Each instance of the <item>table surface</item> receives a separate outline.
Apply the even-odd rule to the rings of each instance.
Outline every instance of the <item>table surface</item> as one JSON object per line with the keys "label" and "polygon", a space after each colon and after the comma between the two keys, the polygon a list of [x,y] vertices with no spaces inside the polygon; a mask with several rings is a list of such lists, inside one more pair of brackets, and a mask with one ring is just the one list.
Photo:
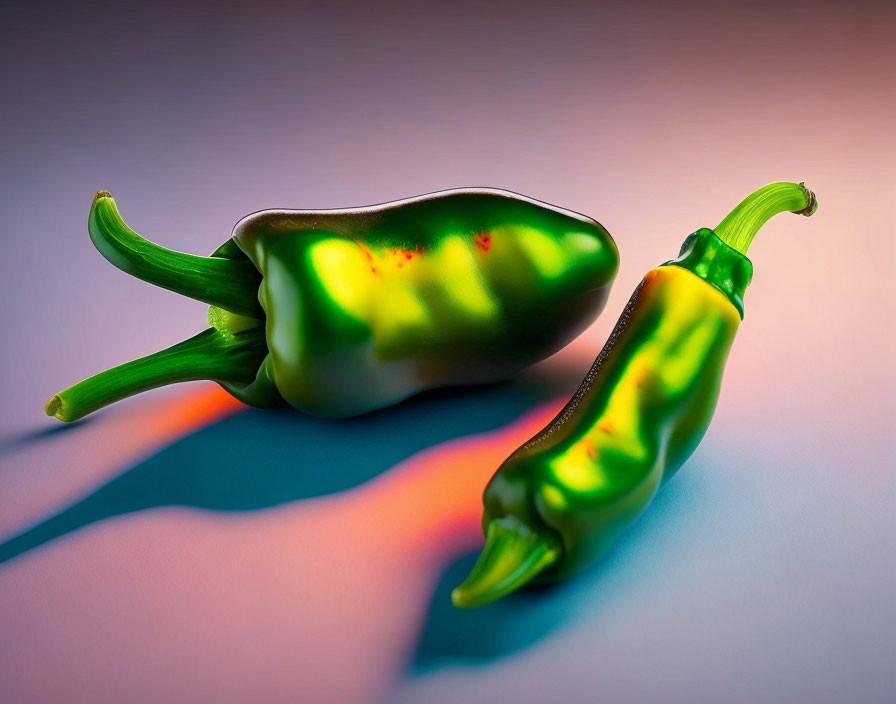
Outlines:
{"label": "table surface", "polygon": [[[0,258],[0,322],[5,388],[0,401],[0,701],[316,701],[338,702],[569,701],[893,701],[896,639],[896,474],[893,281],[896,111],[892,7],[860,2],[833,9],[816,3],[776,9],[762,4],[722,12],[709,6],[608,5],[382,8],[178,4],[165,11],[20,5],[6,9],[2,70],[5,127],[0,136],[4,257]],[[386,411],[346,422],[320,421],[295,412],[246,410],[211,383],[186,384],[130,399],[71,426],[42,416],[48,396],[84,376],[183,339],[204,326],[204,307],[128,277],[107,264],[90,245],[84,222],[94,190],[109,188],[134,229],[167,246],[198,253],[213,251],[243,214],[266,207],[325,208],[377,203],[446,187],[499,186],[594,216],[617,238],[623,265],[601,319],[562,352],[504,385],[427,394]],[[821,204],[811,220],[782,215],[769,222],[750,249],[756,272],[712,427],[696,453],[612,553],[591,571],[556,588],[524,592],[475,613],[454,610],[447,595],[475,559],[482,486],[503,458],[548,420],[581,379],[643,272],[674,255],[687,232],[715,224],[740,198],[773,180],[806,180]]]}

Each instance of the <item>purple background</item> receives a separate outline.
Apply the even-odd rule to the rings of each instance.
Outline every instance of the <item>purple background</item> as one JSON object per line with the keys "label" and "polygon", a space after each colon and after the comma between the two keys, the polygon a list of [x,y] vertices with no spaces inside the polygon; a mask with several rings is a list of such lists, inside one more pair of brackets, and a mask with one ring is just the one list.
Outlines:
{"label": "purple background", "polygon": [[[435,469],[440,454],[415,453],[397,470],[329,497],[240,512],[163,507],[98,522],[0,565],[0,699],[7,701],[187,700],[424,701],[890,701],[894,698],[896,481],[893,297],[896,90],[896,16],[891,3],[600,3],[392,4],[180,3],[139,10],[103,3],[4,3],[2,69],[0,320],[5,391],[0,396],[0,540],[11,537],[143,461],[150,462],[193,422],[170,420],[205,384],[148,393],[63,432],[41,412],[48,396],[84,376],[190,336],[204,325],[204,307],[118,273],[91,246],[84,225],[93,191],[110,189],[133,228],[168,247],[210,253],[246,213],[266,207],[324,208],[364,205],[456,186],[499,186],[594,216],[615,235],[623,262],[605,315],[573,345],[526,377],[540,390],[528,401],[525,381],[481,402],[505,405],[501,422],[470,420],[447,453],[476,448],[471,433],[495,431],[539,402],[561,398],[575,387],[643,272],[674,255],[687,232],[715,225],[741,197],[770,180],[803,180],[819,194],[820,211],[810,220],[779,216],[762,231],[750,253],[757,270],[712,429],[691,461],[604,565],[557,591],[524,596],[483,615],[457,613],[444,606],[466,538],[475,528],[475,488]],[[414,504],[411,487],[428,480],[440,495],[465,497],[459,509]],[[265,435],[324,432],[278,415]],[[239,442],[212,423],[216,442]],[[450,398],[436,410],[450,416]]]}

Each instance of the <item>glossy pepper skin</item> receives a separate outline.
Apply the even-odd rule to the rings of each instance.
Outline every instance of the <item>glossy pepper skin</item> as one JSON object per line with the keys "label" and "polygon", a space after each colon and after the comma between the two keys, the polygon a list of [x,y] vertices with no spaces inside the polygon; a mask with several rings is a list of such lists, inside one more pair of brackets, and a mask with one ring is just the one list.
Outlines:
{"label": "glossy pepper skin", "polygon": [[285,402],[304,412],[325,417],[348,417],[387,406],[428,388],[502,380],[557,351],[584,330],[602,310],[618,267],[618,251],[609,233],[593,219],[506,191],[487,189],[455,189],[365,208],[314,211],[272,210],[253,214],[238,222],[231,238],[209,258],[168,251],[141,238],[124,223],[110,194],[101,190],[94,199],[88,226],[93,242],[113,264],[138,277],[212,304],[208,317],[212,328],[172,348],[97,375],[51,398],[47,413],[71,421],[119,398],[169,382],[202,378],[213,379],[243,402],[263,408]]}
{"label": "glossy pepper skin", "polygon": [[798,184],[772,184],[744,201],[734,213],[741,216],[723,222],[725,238],[704,227],[686,239],[678,258],[648,272],[630,299],[610,337],[572,399],[545,429],[512,454],[500,467],[485,490],[483,523],[487,544],[469,577],[453,594],[454,604],[471,609],[498,598],[535,578],[557,581],[598,561],[650,504],[660,487],[674,475],[704,437],[717,402],[725,363],[743,314],[743,294],[753,275],[750,260],[726,240],[745,250],[755,231],[746,238],[743,234],[783,208],[810,214],[815,210],[815,197]]}

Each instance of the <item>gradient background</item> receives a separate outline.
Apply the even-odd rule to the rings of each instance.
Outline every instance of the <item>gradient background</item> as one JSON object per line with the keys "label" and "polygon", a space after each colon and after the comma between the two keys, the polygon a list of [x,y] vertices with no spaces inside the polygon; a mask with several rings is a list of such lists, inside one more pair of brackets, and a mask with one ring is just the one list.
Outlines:
{"label": "gradient background", "polygon": [[[107,3],[3,3],[2,61],[0,323],[4,377],[0,416],[0,701],[161,701],[454,702],[458,701],[879,702],[896,697],[896,619],[893,275],[896,191],[896,14],[891,3],[838,3],[582,3],[418,4],[180,3],[135,11]],[[143,395],[69,427],[42,416],[42,404],[53,392],[95,372],[185,338],[204,326],[204,306],[130,278],[106,263],[90,245],[84,224],[94,190],[110,189],[132,227],[164,245],[198,253],[212,252],[243,214],[266,207],[321,208],[364,205],[457,186],[498,186],[592,215],[614,233],[623,262],[605,315],[567,349],[512,383],[479,390],[428,395],[388,411],[344,424],[240,409],[212,384],[191,384]],[[644,271],[676,254],[685,234],[715,224],[750,190],[774,180],[806,180],[822,204],[812,220],[781,215],[765,227],[750,252],[757,270],[713,425],[694,457],[602,565],[560,588],[520,594],[478,613],[453,611],[447,593],[473,561],[481,488],[501,459],[541,426],[578,383]]]}

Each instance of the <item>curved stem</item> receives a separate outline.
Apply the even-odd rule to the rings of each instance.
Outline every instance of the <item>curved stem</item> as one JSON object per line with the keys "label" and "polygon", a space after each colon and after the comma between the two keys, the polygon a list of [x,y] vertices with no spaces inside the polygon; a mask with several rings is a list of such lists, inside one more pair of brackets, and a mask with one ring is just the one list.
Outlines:
{"label": "curved stem", "polygon": [[261,275],[249,259],[232,259],[221,257],[202,257],[174,251],[148,241],[130,229],[120,216],[116,203],[108,191],[100,190],[95,196],[91,207],[88,224],[91,240],[107,260],[120,269],[136,277],[162,287],[235,313],[262,318],[263,314],[257,299]]}
{"label": "curved stem", "polygon": [[715,230],[716,235],[731,247],[741,253],[745,254],[757,232],[769,218],[781,212],[788,211],[809,216],[813,214],[817,208],[817,201],[814,194],[806,188],[804,183],[778,182],[764,186],[747,197],[727,215]]}
{"label": "curved stem", "polygon": [[129,396],[154,388],[178,382],[204,379],[240,383],[247,383],[253,380],[261,363],[268,352],[263,330],[255,329],[235,334],[223,333],[214,329],[208,329],[195,336],[164,350],[110,369],[87,379],[53,396],[45,406],[46,413],[63,421],[74,421],[102,407]]}

